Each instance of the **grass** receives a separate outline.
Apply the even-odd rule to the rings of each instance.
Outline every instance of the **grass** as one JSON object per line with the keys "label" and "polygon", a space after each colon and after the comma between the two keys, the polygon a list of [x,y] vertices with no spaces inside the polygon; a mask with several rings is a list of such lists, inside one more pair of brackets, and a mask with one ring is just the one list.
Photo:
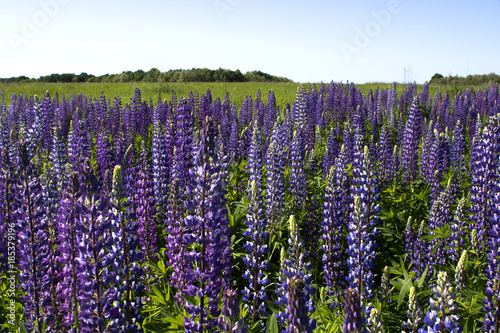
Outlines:
{"label": "grass", "polygon": [[[277,104],[281,109],[288,103],[293,103],[298,83],[264,83],[260,82],[226,83],[209,82],[203,83],[196,82],[184,83],[151,83],[143,82],[121,83],[49,83],[34,82],[30,83],[0,83],[0,91],[4,91],[6,99],[13,94],[20,94],[44,96],[47,90],[52,97],[57,92],[60,98],[63,94],[67,97],[72,94],[83,94],[98,99],[102,92],[109,98],[119,96],[125,104],[129,102],[136,86],[141,90],[142,99],[146,101],[150,99],[155,103],[160,95],[162,99],[169,100],[174,91],[178,97],[188,97],[190,91],[197,91],[200,95],[210,89],[213,99],[217,97],[224,99],[224,94],[228,92],[231,100],[239,109],[245,96],[250,94],[255,97],[257,90],[261,90],[263,100],[267,102],[267,94],[271,89],[275,93]],[[430,85],[429,90],[430,96],[434,96],[440,88],[444,95],[444,91],[448,90],[452,98],[457,92],[462,91],[471,87],[444,86]],[[379,87],[384,90],[392,85],[388,83],[367,83],[356,85],[365,94]],[[407,85],[397,83],[397,92],[399,96]],[[471,86],[476,91],[485,87],[479,86]],[[418,92],[422,91],[422,85],[417,85]],[[305,84],[307,88],[310,84]]]}

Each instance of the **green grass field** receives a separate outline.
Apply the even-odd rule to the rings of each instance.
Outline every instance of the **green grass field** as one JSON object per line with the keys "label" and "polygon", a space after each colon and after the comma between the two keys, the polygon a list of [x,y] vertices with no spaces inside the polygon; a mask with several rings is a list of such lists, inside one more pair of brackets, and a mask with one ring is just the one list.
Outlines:
{"label": "green grass field", "polygon": [[[160,94],[162,99],[170,99],[174,91],[178,97],[188,97],[190,91],[197,91],[200,95],[210,88],[213,98],[219,97],[223,99],[227,90],[232,101],[239,109],[245,96],[251,94],[254,98],[259,88],[265,101],[267,101],[267,94],[270,90],[274,90],[278,106],[282,108],[288,102],[293,102],[297,88],[300,83],[272,83],[254,82],[232,83],[219,83],[209,82],[199,83],[195,82],[189,83],[150,83],[142,82],[120,83],[42,83],[34,82],[21,84],[15,83],[0,83],[0,91],[4,91],[6,99],[12,94],[25,94],[29,96],[35,95],[43,96],[47,90],[53,96],[58,93],[60,98],[63,94],[67,96],[74,94],[83,94],[98,99],[102,92],[109,98],[119,96],[124,103],[128,103],[136,87],[140,88],[143,101],[151,98],[155,104]],[[429,89],[430,96],[434,96],[439,88],[444,93],[447,89],[451,96],[470,87],[443,86],[431,85]],[[382,89],[389,87],[390,83],[366,83],[357,85],[365,95],[370,89],[374,91],[378,86]],[[404,89],[406,84],[397,84],[398,96]],[[473,86],[474,91],[485,87]],[[418,84],[418,91],[421,92],[422,86]],[[311,84],[307,83],[306,88]],[[319,88],[320,83],[316,84]]]}

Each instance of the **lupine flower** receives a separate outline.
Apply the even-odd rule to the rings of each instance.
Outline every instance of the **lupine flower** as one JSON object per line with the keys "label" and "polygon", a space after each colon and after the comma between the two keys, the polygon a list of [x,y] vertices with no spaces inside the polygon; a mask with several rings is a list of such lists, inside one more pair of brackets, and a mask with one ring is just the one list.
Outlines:
{"label": "lupine flower", "polygon": [[143,250],[143,255],[145,259],[156,258],[156,254],[158,253],[157,238],[157,231],[155,213],[155,204],[152,179],[152,172],[151,168],[145,147],[143,146],[141,151],[141,155],[139,161],[139,170],[137,174],[137,180],[135,184],[135,193],[134,198],[136,206],[136,215],[138,226],[138,233],[141,247]]}
{"label": "lupine flower", "polygon": [[483,310],[485,313],[485,317],[483,323],[483,331],[488,332],[498,332],[500,325],[500,241],[500,182],[497,181],[494,188],[493,201],[494,206],[492,207],[493,213],[491,220],[491,228],[488,236],[488,243],[487,266],[485,270],[487,280],[486,285],[486,289]]}
{"label": "lupine flower", "polygon": [[462,197],[459,202],[456,209],[453,222],[451,226],[452,233],[450,236],[451,240],[450,246],[451,248],[449,252],[452,260],[457,260],[459,255],[464,247],[464,241],[466,229],[466,221],[464,209],[465,208],[466,198]]}
{"label": "lupine flower", "polygon": [[267,151],[266,162],[267,177],[266,200],[266,217],[272,231],[277,224],[283,212],[283,199],[285,194],[284,177],[284,155],[282,146],[278,136],[278,125],[275,125],[269,147]]}
{"label": "lupine flower", "polygon": [[17,222],[19,242],[19,247],[17,253],[19,259],[19,263],[18,267],[21,272],[18,277],[21,282],[21,289],[28,294],[21,297],[25,305],[23,308],[25,316],[27,320],[25,324],[28,330],[39,331],[45,321],[44,311],[42,306],[47,297],[53,296],[40,288],[47,273],[47,266],[41,264],[48,250],[47,239],[47,220],[43,218],[45,213],[43,203],[41,191],[40,180],[36,175],[36,170],[29,159],[27,150],[24,145],[20,145],[20,158],[21,162],[18,188],[21,190],[17,193],[20,204],[17,214]]}
{"label": "lupine flower", "polygon": [[344,298],[344,313],[345,315],[344,324],[342,328],[344,333],[352,333],[367,332],[364,328],[364,321],[361,313],[362,311],[361,305],[359,300],[359,296],[356,289],[349,288],[345,291]]}
{"label": "lupine flower", "polygon": [[218,326],[221,331],[225,333],[246,333],[248,330],[248,325],[245,324],[243,318],[240,318],[240,310],[238,305],[237,294],[235,290],[230,288],[226,288],[223,293],[223,304],[221,312],[222,316],[218,318]]}
{"label": "lupine flower", "polygon": [[312,333],[313,329],[309,324],[308,310],[306,302],[306,294],[304,292],[305,283],[299,277],[295,276],[288,282],[288,304],[287,309],[288,317],[288,321],[286,325],[286,333],[301,333],[303,332]]}
{"label": "lupine flower", "polygon": [[130,203],[125,196],[123,180],[122,166],[118,165],[114,167],[113,178],[113,187],[110,201],[111,205],[110,216],[114,242],[111,248],[112,252],[110,256],[109,260],[113,260],[113,268],[123,273],[123,275],[117,273],[115,282],[116,286],[116,298],[114,303],[113,318],[109,325],[110,331],[116,332],[125,330],[131,332],[138,332],[140,323],[142,319],[139,312],[141,306],[141,300],[136,294],[142,291],[142,284],[139,278],[142,274],[142,270],[138,264],[144,254],[138,249],[139,241],[137,234],[137,224],[133,219],[129,219],[127,215],[127,209]]}
{"label": "lupine flower", "polygon": [[408,319],[402,323],[404,328],[408,330],[413,333],[418,332],[418,329],[422,320],[422,316],[420,308],[418,305],[418,300],[416,296],[416,291],[415,287],[410,287],[408,309],[406,313]]}
{"label": "lupine flower", "polygon": [[188,198],[185,202],[186,209],[190,214],[183,219],[187,229],[182,237],[186,266],[185,275],[187,280],[182,292],[188,296],[200,296],[200,303],[184,305],[188,315],[184,319],[185,332],[198,332],[202,330],[210,330],[217,324],[216,319],[210,319],[209,316],[219,316],[218,297],[225,279],[220,278],[227,276],[227,271],[231,269],[231,254],[228,250],[230,244],[228,223],[221,186],[220,167],[213,147],[215,143],[213,135],[208,132],[209,126],[208,119],[201,133],[200,147],[195,159],[195,165],[190,171],[191,180],[186,192]]}
{"label": "lupine flower", "polygon": [[374,296],[372,290],[374,277],[372,271],[374,267],[375,249],[374,237],[378,234],[375,225],[378,221],[377,215],[379,208],[377,203],[379,199],[378,194],[378,188],[374,178],[370,173],[369,166],[369,156],[367,147],[365,147],[365,152],[358,154],[355,158],[353,168],[353,178],[351,188],[351,194],[354,198],[354,202],[351,208],[351,213],[350,220],[348,224],[348,237],[347,235],[348,246],[346,253],[348,257],[347,264],[349,273],[346,278],[350,288],[356,288],[360,299],[360,303],[363,303]]}
{"label": "lupine flower", "polygon": [[415,97],[409,110],[406,126],[404,130],[404,143],[402,147],[403,163],[405,164],[404,175],[406,181],[411,181],[415,179],[417,174],[418,152],[418,145],[420,140],[421,130],[421,126],[420,122],[421,114],[420,108],[418,104],[418,99]]}
{"label": "lupine flower", "polygon": [[291,163],[292,169],[290,175],[290,191],[294,196],[294,205],[296,209],[300,210],[305,202],[305,198],[307,194],[307,189],[306,176],[304,172],[303,159],[303,152],[300,141],[297,131],[294,131],[292,143],[291,148]]}
{"label": "lupine flower", "polygon": [[493,204],[492,199],[493,187],[497,178],[497,170],[499,165],[500,143],[500,116],[489,117],[489,121],[484,131],[480,141],[473,149],[471,156],[471,194],[470,198],[471,202],[471,220],[474,221],[473,228],[478,230],[477,233],[479,244],[484,244],[490,229]]}
{"label": "lupine flower", "polygon": [[432,289],[432,296],[429,300],[430,305],[430,309],[426,314],[424,321],[424,326],[418,331],[422,333],[445,332],[450,332],[457,333],[461,332],[463,328],[459,325],[460,317],[454,313],[456,313],[457,307],[454,303],[455,297],[454,289],[448,279],[446,272],[438,272],[438,279],[436,284]]}
{"label": "lupine flower", "polygon": [[246,221],[248,228],[244,233],[248,240],[243,246],[248,253],[243,260],[247,268],[243,275],[244,279],[248,280],[249,287],[245,286],[243,290],[243,300],[249,304],[253,322],[257,322],[259,314],[266,315],[266,307],[265,302],[268,298],[265,287],[270,282],[265,272],[270,266],[264,256],[270,251],[266,244],[269,236],[266,230],[267,222],[265,218],[260,191],[257,185],[257,181],[253,180],[251,184],[251,189],[249,193],[250,203]]}
{"label": "lupine flower", "polygon": [[[282,264],[279,277],[280,282],[277,287],[276,292],[278,298],[276,301],[277,304],[287,306],[287,309],[295,307],[293,301],[297,300],[291,298],[289,291],[291,281],[295,278],[303,282],[303,298],[305,302],[305,306],[309,313],[315,312],[314,302],[312,298],[316,290],[311,286],[313,277],[310,271],[312,267],[310,263],[306,261],[307,254],[305,253],[303,240],[299,238],[299,232],[297,222],[293,214],[289,220],[290,229],[289,248],[288,247],[289,259],[282,253]],[[287,310],[286,314],[282,312],[275,314],[280,323],[290,322],[296,314]],[[302,323],[308,332],[312,332],[316,325],[316,321],[312,318],[306,323]]]}
{"label": "lupine flower", "polygon": [[383,329],[379,311],[375,308],[371,308],[370,314],[367,321],[367,331],[371,333],[383,333],[384,331]]}
{"label": "lupine flower", "polygon": [[[340,290],[344,290],[344,266],[342,258],[342,246],[343,232],[346,222],[345,216],[346,212],[345,205],[345,194],[342,190],[342,185],[346,180],[345,170],[335,170],[333,166],[328,177],[328,183],[325,192],[323,207],[323,218],[321,227],[323,234],[321,237],[323,241],[322,249],[323,251],[323,269],[325,276],[325,283],[328,288],[331,295],[340,296]],[[333,307],[338,305],[334,302]]]}

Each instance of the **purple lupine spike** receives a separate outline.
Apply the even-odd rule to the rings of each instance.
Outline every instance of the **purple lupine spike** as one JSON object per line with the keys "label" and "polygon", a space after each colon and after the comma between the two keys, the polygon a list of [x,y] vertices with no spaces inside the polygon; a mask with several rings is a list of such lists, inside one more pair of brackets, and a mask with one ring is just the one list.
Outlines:
{"label": "purple lupine spike", "polygon": [[43,115],[43,140],[44,148],[49,152],[52,144],[52,139],[54,120],[55,115],[53,105],[50,96],[48,92],[46,92],[45,98],[44,98],[40,107]]}
{"label": "purple lupine spike", "polygon": [[420,122],[421,112],[417,98],[414,99],[410,108],[406,125],[404,132],[404,144],[402,147],[402,151],[404,167],[404,179],[408,182],[415,180],[417,175],[418,159],[418,145],[420,140],[421,130],[421,126]]}
{"label": "purple lupine spike", "polygon": [[83,282],[81,272],[84,272],[86,268],[86,261],[82,254],[80,246],[84,232],[80,217],[84,210],[82,206],[79,175],[72,170],[68,178],[68,185],[62,195],[58,215],[58,227],[59,253],[58,262],[61,267],[59,279],[61,282],[57,285],[57,290],[59,297],[59,310],[62,317],[62,327],[68,331],[77,324],[79,320],[78,312],[78,301],[81,295],[81,291],[77,285]]}
{"label": "purple lupine spike", "polygon": [[420,104],[424,107],[427,107],[427,105],[429,98],[429,86],[427,81],[423,84],[422,91],[419,97]]}
{"label": "purple lupine spike", "polygon": [[62,188],[63,174],[64,169],[65,165],[68,161],[67,157],[66,146],[63,140],[62,134],[62,130],[56,126],[54,129],[53,142],[50,156],[50,160],[51,164],[54,169],[54,175],[57,180],[58,186]]}
{"label": "purple lupine spike", "polygon": [[[166,215],[166,226],[165,231],[166,235],[166,252],[168,260],[167,264],[173,268],[174,272],[169,284],[179,290],[184,290],[188,279],[185,273],[187,267],[187,263],[184,255],[183,244],[183,236],[189,229],[189,227],[183,223],[184,209],[179,194],[179,182],[177,178],[172,181],[169,198],[167,202]],[[180,306],[183,302],[183,301],[178,292],[174,297]]]}
{"label": "purple lupine spike", "polygon": [[45,300],[42,304],[46,315],[47,325],[47,332],[56,332],[62,330],[61,324],[62,320],[59,310],[60,306],[57,291],[57,284],[59,283],[60,269],[57,260],[59,255],[58,250],[59,245],[57,219],[59,203],[58,184],[58,179],[54,174],[54,170],[47,165],[49,164],[44,164],[43,171],[41,178],[41,189],[43,198],[44,210],[44,219],[46,224],[47,238],[47,251],[46,256],[42,258],[41,265],[47,269],[45,277],[42,282],[41,289],[47,291],[47,296]]}
{"label": "purple lupine spike", "polygon": [[108,169],[112,164],[113,159],[110,146],[109,138],[102,134],[98,134],[96,140],[96,158],[98,166],[98,173],[100,182],[103,190],[105,190],[110,184],[106,184],[106,178],[105,176]]}
{"label": "purple lupine spike", "polygon": [[264,214],[265,214],[261,196],[261,189],[258,185],[258,181],[254,179],[251,183],[249,194],[250,202],[246,222],[248,229],[244,232],[244,236],[248,239],[243,246],[248,253],[243,260],[247,268],[242,277],[247,280],[249,285],[244,287],[242,291],[243,295],[243,301],[249,306],[249,312],[252,316],[252,322],[257,323],[261,316],[265,316],[267,312],[267,308],[265,302],[268,298],[265,287],[270,282],[265,272],[270,266],[265,258],[270,249],[268,248],[266,243],[269,237],[267,230],[267,221]]}
{"label": "purple lupine spike", "polygon": [[465,214],[465,208],[466,198],[462,197],[459,201],[456,209],[452,225],[451,226],[452,234],[450,235],[451,241],[450,245],[451,249],[449,252],[450,257],[454,262],[458,260],[465,246],[466,221]]}
{"label": "purple lupine spike", "polygon": [[139,239],[137,235],[137,223],[129,216],[130,210],[126,209],[131,205],[125,194],[122,167],[118,165],[114,167],[113,176],[113,184],[110,198],[111,208],[109,214],[113,241],[112,239],[110,246],[111,250],[108,260],[113,262],[113,268],[123,274],[116,274],[115,281],[116,288],[112,311],[114,314],[108,326],[109,331],[116,331],[139,332],[142,319],[140,312],[142,305],[141,300],[137,295],[143,288],[140,278],[143,272],[141,267],[137,264],[142,260],[143,255],[139,248]]}
{"label": "purple lupine spike", "polygon": [[47,239],[47,220],[43,218],[44,210],[41,192],[40,180],[35,173],[35,169],[28,158],[28,154],[25,146],[21,144],[19,150],[21,160],[19,181],[18,188],[21,190],[17,193],[20,204],[16,213],[17,217],[17,226],[19,241],[17,253],[19,262],[18,269],[20,270],[19,279],[21,282],[21,290],[27,294],[20,297],[24,304],[23,310],[26,321],[24,324],[27,330],[39,331],[46,320],[43,308],[43,304],[50,301],[51,295],[41,288],[44,278],[46,278],[47,266],[42,265],[43,258],[47,255],[48,250]]}
{"label": "purple lupine spike", "polygon": [[[299,292],[303,300],[301,306],[305,308],[304,312],[314,313],[316,309],[312,297],[316,291],[311,284],[314,276],[310,272],[312,268],[311,264],[307,260],[308,256],[304,248],[304,242],[299,236],[299,228],[294,215],[291,215],[289,220],[290,232],[288,253],[289,257],[285,258],[284,247],[281,255],[282,263],[279,275],[280,282],[277,286],[276,293],[278,298],[275,302],[279,305],[283,305],[287,307],[287,312],[274,313],[281,324],[296,319],[296,314],[290,310],[296,308],[296,300],[294,296],[290,294],[289,286],[294,278],[304,282],[301,289],[293,292]],[[307,318],[302,324],[306,332],[312,332],[316,326],[316,320],[312,318]]]}
{"label": "purple lupine spike", "polygon": [[455,292],[447,276],[447,272],[439,272],[437,283],[432,289],[432,296],[429,300],[430,305],[430,309],[423,320],[425,325],[418,331],[423,333],[448,332],[458,333],[462,332],[463,327],[459,325],[460,320],[460,316],[455,314],[457,310],[457,307],[454,302],[455,300]]}
{"label": "purple lupine spike", "polygon": [[175,161],[175,168],[172,173],[174,178],[179,178],[179,185],[181,189],[181,196],[189,180],[188,172],[193,164],[192,151],[193,153],[193,120],[192,115],[186,100],[182,99],[179,104],[177,112],[176,141],[175,147],[177,147]]}
{"label": "purple lupine spike", "polygon": [[228,275],[227,271],[231,269],[231,260],[229,232],[229,223],[226,217],[225,200],[221,190],[222,182],[220,165],[213,150],[214,138],[209,131],[209,120],[205,120],[201,133],[201,140],[198,152],[195,158],[195,165],[190,171],[191,181],[188,185],[187,192],[188,198],[185,202],[186,210],[190,213],[183,219],[187,230],[182,236],[183,256],[185,260],[185,273],[186,283],[183,290],[178,291],[188,296],[200,296],[200,301],[195,304],[185,304],[187,314],[184,318],[184,325],[186,332],[198,332],[202,330],[211,330],[217,323],[216,318],[219,314],[219,295],[225,279],[221,278]]}
{"label": "purple lupine spike", "polygon": [[235,117],[232,122],[231,127],[231,131],[229,141],[229,153],[233,161],[237,160],[241,157],[239,154],[239,135],[237,119]]}
{"label": "purple lupine spike", "polygon": [[420,249],[417,236],[413,228],[413,218],[410,216],[407,221],[405,232],[405,243],[406,253],[408,254],[408,258],[411,263],[414,263],[412,268],[413,268],[415,272],[418,272],[418,265],[415,264],[418,262],[419,253],[419,249]]}
{"label": "purple lupine spike", "polygon": [[476,223],[470,226],[478,231],[478,244],[484,244],[486,238],[490,229],[492,212],[492,196],[493,192],[492,189],[497,178],[497,170],[499,165],[500,145],[500,116],[489,117],[488,124],[484,130],[481,138],[472,150],[471,157],[471,191],[470,189],[471,212],[470,219]]}
{"label": "purple lupine spike", "polygon": [[165,197],[167,193],[168,176],[167,163],[167,150],[165,137],[160,124],[159,117],[155,111],[154,114],[153,132],[152,143],[152,161],[153,191],[159,211],[164,211],[165,205]]}
{"label": "purple lupine spike", "polygon": [[350,288],[345,291],[344,296],[344,312],[345,316],[344,323],[342,329],[344,333],[354,333],[363,332],[364,322],[362,315],[362,309],[361,304],[359,300],[359,293],[357,289],[353,288]]}
{"label": "purple lupine spike", "polygon": [[353,162],[354,148],[354,136],[352,132],[351,131],[351,127],[350,125],[347,121],[344,125],[343,137],[343,141],[342,144],[344,147],[345,152],[346,164],[350,164]]}
{"label": "purple lupine spike", "polygon": [[435,158],[433,151],[432,153],[433,145],[435,140],[434,129],[434,125],[432,119],[429,123],[426,135],[425,136],[422,148],[421,159],[421,173],[426,182],[430,183],[434,177],[433,167],[430,166],[434,163],[433,159]]}
{"label": "purple lupine spike", "polygon": [[263,162],[262,141],[257,120],[253,124],[251,144],[249,148],[248,158],[249,178],[250,185],[252,181],[256,181],[256,185],[260,193],[262,186],[262,172]]}
{"label": "purple lupine spike", "polygon": [[381,129],[381,130],[377,155],[379,159],[379,172],[381,180],[385,181],[389,181],[391,177],[391,168],[392,149],[389,132],[385,123]]}
{"label": "purple lupine spike", "polygon": [[488,235],[487,236],[488,243],[486,247],[487,249],[487,266],[485,270],[487,280],[486,283],[485,299],[483,299],[483,310],[485,313],[485,317],[483,323],[483,331],[488,332],[497,332],[500,328],[500,288],[499,284],[500,278],[500,183],[497,179],[494,185],[492,195],[493,213],[491,216],[491,227]]}
{"label": "purple lupine spike", "polygon": [[322,162],[323,174],[325,178],[328,176],[329,171],[334,164],[335,160],[340,152],[340,148],[336,137],[336,133],[334,128],[332,126],[327,142],[327,147]]}
{"label": "purple lupine spike", "polygon": [[301,279],[297,277],[293,277],[290,281],[288,285],[288,294],[289,300],[287,308],[288,320],[285,331],[288,333],[301,333],[303,332],[312,333],[313,328],[308,325],[309,323],[308,310],[306,304],[306,295],[304,295],[304,289],[305,283]]}
{"label": "purple lupine spike", "polygon": [[[343,152],[337,159],[337,166],[331,168],[328,177],[328,181],[325,193],[323,207],[323,218],[321,226],[323,234],[320,238],[324,241],[322,246],[323,254],[323,269],[325,276],[325,284],[328,288],[329,294],[338,297],[345,286],[344,266],[342,258],[342,241],[344,228],[346,223],[345,214],[346,214],[345,195],[344,191],[347,180],[347,175],[341,163]],[[338,302],[334,302],[331,307],[335,308],[338,306]]]}
{"label": "purple lupine spike", "polygon": [[[438,199],[434,201],[429,216],[429,235],[435,235],[434,230],[440,228],[444,225],[451,225],[451,213],[450,208],[452,199],[450,193],[451,187],[449,183],[447,189],[440,194]],[[439,243],[439,239],[433,239],[429,241],[428,250],[428,254],[430,258],[430,264],[438,264],[443,266],[446,264],[447,260],[445,253],[445,246],[448,245],[449,240],[443,240]],[[436,252],[431,254],[435,247]]]}
{"label": "purple lupine spike", "polygon": [[222,316],[218,318],[218,328],[224,333],[247,333],[249,328],[247,324],[245,324],[244,319],[240,317],[240,309],[238,305],[237,294],[235,290],[231,288],[226,288],[223,292],[223,303],[221,311]]}
{"label": "purple lupine spike", "polygon": [[283,146],[279,136],[279,125],[277,120],[274,127],[270,145],[267,151],[266,163],[267,177],[266,200],[266,215],[269,225],[269,229],[271,233],[276,229],[284,211],[283,204],[283,199],[285,195],[284,174],[284,163],[285,158],[283,150]]}
{"label": "purple lupine spike", "polygon": [[157,238],[157,231],[155,213],[155,197],[153,191],[152,172],[146,149],[143,141],[143,145],[138,166],[137,180],[135,184],[135,192],[134,199],[136,206],[136,216],[138,225],[138,233],[141,249],[142,247],[144,260],[152,259],[156,259],[158,251]]}
{"label": "purple lupine spike", "polygon": [[378,221],[377,215],[379,210],[377,202],[380,200],[378,194],[379,190],[375,178],[370,169],[370,159],[367,146],[362,153],[356,154],[353,164],[353,176],[351,188],[351,194],[354,202],[350,210],[351,214],[350,220],[348,224],[348,247],[346,250],[348,257],[347,265],[349,273],[346,278],[350,288],[357,288],[360,299],[360,303],[368,308],[367,301],[375,296],[372,290],[374,277],[372,271],[374,267],[375,249],[376,245],[374,239],[378,233],[375,225]]}
{"label": "purple lupine spike", "polygon": [[307,195],[307,189],[306,176],[304,172],[303,152],[302,148],[300,144],[300,138],[297,132],[298,131],[294,131],[293,138],[290,150],[291,150],[291,154],[290,158],[291,162],[290,187],[290,191],[294,197],[294,203],[295,209],[300,210],[305,202],[305,199]]}

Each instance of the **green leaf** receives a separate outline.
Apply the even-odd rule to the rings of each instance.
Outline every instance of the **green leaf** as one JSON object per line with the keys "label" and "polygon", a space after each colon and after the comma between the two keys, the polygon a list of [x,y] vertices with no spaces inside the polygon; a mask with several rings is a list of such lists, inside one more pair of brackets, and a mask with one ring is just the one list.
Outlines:
{"label": "green leaf", "polygon": [[266,325],[266,333],[279,333],[279,329],[277,320],[275,315],[273,314],[271,314],[267,320]]}
{"label": "green leaf", "polygon": [[154,332],[163,332],[169,328],[170,328],[170,325],[169,324],[156,321],[152,321],[143,325],[143,328],[149,331]]}
{"label": "green leaf", "polygon": [[419,289],[420,289],[425,281],[426,276],[428,272],[429,266],[426,266],[426,267],[422,275],[418,281],[417,280],[417,285]]}
{"label": "green leaf", "polygon": [[405,280],[400,291],[398,298],[398,310],[399,308],[407,294],[409,290],[412,286],[412,283],[411,278],[409,278]]}

